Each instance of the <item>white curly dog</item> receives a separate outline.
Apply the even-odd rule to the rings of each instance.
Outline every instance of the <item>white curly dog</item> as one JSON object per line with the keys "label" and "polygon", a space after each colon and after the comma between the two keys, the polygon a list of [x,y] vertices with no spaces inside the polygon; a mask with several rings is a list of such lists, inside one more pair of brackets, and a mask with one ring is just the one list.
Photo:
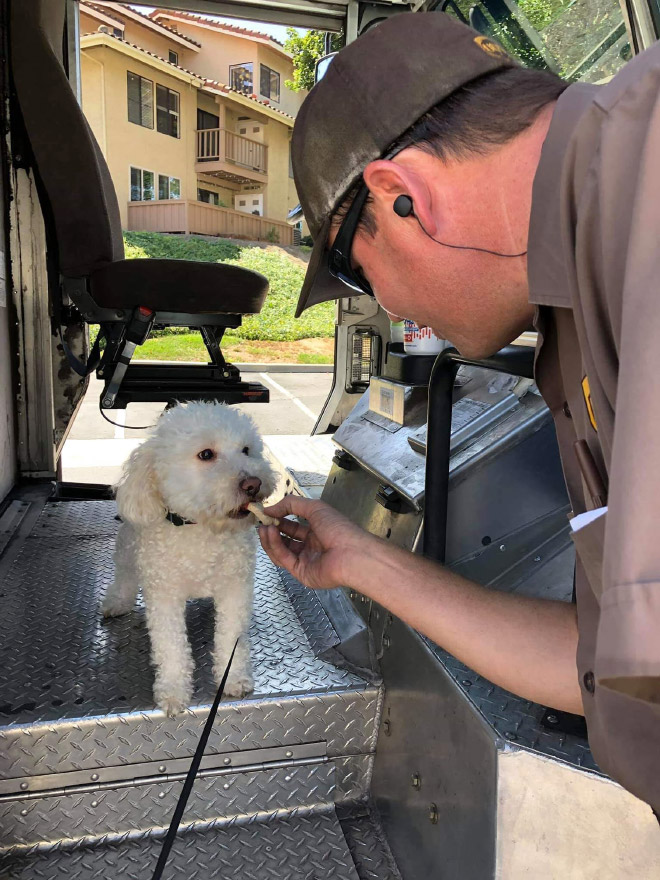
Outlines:
{"label": "white curly dog", "polygon": [[257,544],[254,518],[245,505],[271,495],[276,485],[276,474],[264,455],[263,443],[251,418],[236,409],[218,403],[196,402],[178,405],[163,413],[152,435],[131,454],[116,490],[117,504],[122,523],[118,532],[115,553],[115,578],[104,600],[103,613],[107,618],[131,612],[140,586],[143,592],[155,674],[154,697],[157,705],[172,716],[190,705],[192,694],[193,660],[185,625],[185,605],[188,598],[213,597],[215,605],[214,675],[221,680],[236,640],[240,639],[224,693],[241,698],[253,689],[248,637],[253,598],[253,585]]}

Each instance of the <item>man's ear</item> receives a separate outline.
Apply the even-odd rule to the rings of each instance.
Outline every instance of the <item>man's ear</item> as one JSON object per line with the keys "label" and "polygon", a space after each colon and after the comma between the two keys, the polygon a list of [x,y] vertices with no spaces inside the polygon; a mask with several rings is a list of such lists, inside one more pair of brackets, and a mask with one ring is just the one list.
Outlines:
{"label": "man's ear", "polygon": [[413,206],[412,212],[418,219],[428,234],[433,235],[437,232],[436,220],[434,216],[431,192],[421,174],[407,166],[391,160],[376,160],[368,164],[363,173],[363,177],[375,203],[381,205],[381,209],[392,211],[396,198],[401,195],[406,195],[412,200]]}

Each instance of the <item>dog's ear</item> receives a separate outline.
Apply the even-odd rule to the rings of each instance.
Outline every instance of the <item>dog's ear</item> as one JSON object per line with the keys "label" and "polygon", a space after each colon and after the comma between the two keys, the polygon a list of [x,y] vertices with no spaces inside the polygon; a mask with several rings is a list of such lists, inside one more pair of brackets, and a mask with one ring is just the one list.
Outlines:
{"label": "dog's ear", "polygon": [[153,450],[148,440],[133,451],[125,466],[120,481],[116,487],[117,506],[120,516],[129,523],[140,526],[146,526],[163,518],[167,511],[158,489],[153,464]]}

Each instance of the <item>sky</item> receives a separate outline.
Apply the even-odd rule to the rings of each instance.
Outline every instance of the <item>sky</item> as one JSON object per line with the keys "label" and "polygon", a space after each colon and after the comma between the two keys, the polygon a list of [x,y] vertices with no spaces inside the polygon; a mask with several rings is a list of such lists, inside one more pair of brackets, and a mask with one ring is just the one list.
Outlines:
{"label": "sky", "polygon": [[[234,24],[259,31],[273,37],[283,43],[287,39],[286,27],[257,21],[243,20],[235,19],[218,16],[206,16],[222,23]],[[147,14],[158,7],[130,4],[136,9]],[[305,32],[301,29],[296,29],[300,32]]]}

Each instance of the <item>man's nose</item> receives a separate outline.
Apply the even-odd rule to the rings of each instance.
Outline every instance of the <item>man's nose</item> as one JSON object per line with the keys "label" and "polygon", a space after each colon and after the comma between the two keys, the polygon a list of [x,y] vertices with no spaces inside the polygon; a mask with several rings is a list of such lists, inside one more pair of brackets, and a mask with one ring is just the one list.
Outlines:
{"label": "man's nose", "polygon": [[254,477],[247,477],[240,482],[240,489],[246,493],[247,495],[252,497],[256,495],[261,487],[261,479]]}

